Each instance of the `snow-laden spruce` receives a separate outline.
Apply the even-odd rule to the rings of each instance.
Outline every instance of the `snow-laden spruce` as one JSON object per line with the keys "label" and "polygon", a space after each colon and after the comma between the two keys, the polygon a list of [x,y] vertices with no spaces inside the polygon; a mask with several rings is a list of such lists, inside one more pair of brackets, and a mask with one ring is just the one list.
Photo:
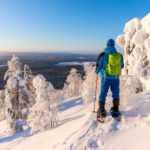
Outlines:
{"label": "snow-laden spruce", "polygon": [[[84,75],[83,89],[82,96],[85,103],[92,102],[95,98],[95,93],[98,94],[99,94],[99,80],[96,75],[95,71],[95,67],[93,67],[93,65],[89,63],[87,63],[84,65],[85,77]],[[94,91],[96,90],[96,83],[98,87],[97,88],[98,91]]]}
{"label": "snow-laden spruce", "polygon": [[[149,89],[148,86],[145,81],[149,79],[150,71],[150,14],[148,14],[148,15],[141,19],[137,18],[132,19],[125,24],[124,30],[124,34],[118,36],[116,41],[124,50],[124,54],[125,66],[124,73],[125,75],[129,75],[131,78],[129,79],[128,77],[128,80],[132,80],[132,86],[133,84],[136,90],[135,92],[139,92],[140,90]],[[140,84],[143,83],[144,87]]]}
{"label": "snow-laden spruce", "polygon": [[32,126],[32,130],[35,131],[43,131],[43,130],[51,128],[57,126],[58,123],[57,110],[58,112],[57,108],[58,104],[57,99],[57,94],[51,83],[47,82],[43,75],[37,75],[33,80],[33,85],[36,91],[35,90],[36,96],[36,100],[35,98],[36,103],[34,104],[30,110],[30,112],[28,118],[28,123],[31,128]]}
{"label": "snow-laden spruce", "polygon": [[67,77],[66,83],[64,85],[63,92],[64,90],[63,94],[65,98],[68,98],[77,96],[81,95],[82,91],[82,81],[81,74],[77,73],[77,69],[73,68],[70,70],[70,73]]}
{"label": "snow-laden spruce", "polygon": [[5,117],[5,100],[4,102],[5,96],[5,91],[4,90],[0,90],[0,121],[4,119]]}
{"label": "snow-laden spruce", "polygon": [[34,76],[29,66],[25,64],[24,67],[24,78],[26,82],[26,86],[28,90],[29,100],[30,104],[29,102],[30,108],[35,102],[35,88],[33,86],[33,80]]}
{"label": "snow-laden spruce", "polygon": [[14,55],[10,61],[8,61],[8,69],[5,75],[4,79],[8,81],[7,82],[5,92],[5,112],[6,118],[9,124],[11,129],[13,129],[13,132],[18,132],[22,130],[22,127],[20,126],[14,126],[17,125],[15,122],[21,119],[26,119],[28,114],[28,108],[29,98],[25,80],[23,74],[22,68],[21,67],[21,63],[18,57],[15,56]]}

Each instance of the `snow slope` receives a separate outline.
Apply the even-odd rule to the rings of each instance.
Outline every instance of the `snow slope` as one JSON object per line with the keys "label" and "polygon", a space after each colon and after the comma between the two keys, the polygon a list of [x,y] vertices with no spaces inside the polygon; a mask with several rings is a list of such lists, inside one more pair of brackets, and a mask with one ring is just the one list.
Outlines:
{"label": "snow slope", "polygon": [[[6,129],[0,131],[0,150],[30,150],[28,149],[44,150],[104,150],[149,150],[150,144],[150,93],[142,93],[133,96],[129,98],[127,102],[122,99],[121,110],[123,115],[122,122],[118,122],[113,120],[108,111],[108,116],[105,124],[101,124],[97,123],[95,117],[97,115],[92,113],[93,103],[87,105],[83,104],[81,97],[73,98],[63,102],[60,108],[61,113],[59,115],[60,120],[59,122],[59,126],[51,130],[45,131],[46,132],[32,134],[32,132],[30,128],[19,134],[12,136],[8,136],[6,132],[4,132]],[[109,97],[107,101],[107,110],[109,110],[111,106],[111,98]],[[5,121],[0,123],[0,128],[5,126]]]}
{"label": "snow slope", "polygon": [[[89,150],[93,149],[94,150],[141,150],[149,150],[150,144],[150,94],[146,93],[143,93],[129,98],[127,103],[122,102],[122,106],[121,108],[123,116],[122,121],[120,123],[112,119],[109,114],[105,124],[98,124],[95,120],[94,116],[90,119],[88,124],[81,129],[77,137],[78,138],[75,138],[73,143],[65,149],[76,149],[81,150],[85,149]],[[108,106],[110,107],[110,105],[108,102]]]}

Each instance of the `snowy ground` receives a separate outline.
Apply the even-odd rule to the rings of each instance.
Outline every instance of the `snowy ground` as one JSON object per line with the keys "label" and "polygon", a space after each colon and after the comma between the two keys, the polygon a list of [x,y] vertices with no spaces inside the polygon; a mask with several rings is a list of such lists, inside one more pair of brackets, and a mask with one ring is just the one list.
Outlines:
{"label": "snowy ground", "polygon": [[[19,134],[12,136],[8,136],[7,127],[4,120],[0,124],[0,150],[27,150],[31,149],[42,150],[115,150],[149,150],[150,144],[150,93],[143,93],[130,97],[127,102],[122,101],[121,109],[123,116],[122,120],[120,123],[112,119],[108,111],[108,117],[105,124],[100,124],[96,122],[95,117],[97,115],[92,113],[93,108],[93,104],[85,105],[83,103],[81,97],[72,98],[64,102],[60,108],[61,112],[59,116],[60,120],[58,127],[41,133],[37,133],[33,135],[30,128]],[[111,100],[112,99],[108,98],[107,103],[107,111],[111,106]]]}

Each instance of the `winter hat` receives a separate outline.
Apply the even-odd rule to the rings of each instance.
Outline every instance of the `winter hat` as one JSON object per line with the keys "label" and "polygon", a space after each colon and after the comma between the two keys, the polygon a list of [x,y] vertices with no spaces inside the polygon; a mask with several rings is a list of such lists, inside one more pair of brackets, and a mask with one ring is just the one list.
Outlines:
{"label": "winter hat", "polygon": [[113,39],[109,39],[107,42],[107,46],[114,47],[115,45],[115,41]]}

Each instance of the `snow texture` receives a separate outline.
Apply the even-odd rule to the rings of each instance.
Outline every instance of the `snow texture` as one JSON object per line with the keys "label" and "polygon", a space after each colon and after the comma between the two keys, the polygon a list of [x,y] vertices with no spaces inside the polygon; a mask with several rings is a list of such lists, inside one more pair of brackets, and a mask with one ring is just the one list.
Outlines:
{"label": "snow texture", "polygon": [[18,125],[15,122],[20,119],[27,119],[28,111],[28,103],[29,98],[25,80],[22,73],[22,66],[20,61],[18,57],[14,56],[13,56],[9,62],[8,60],[8,69],[5,75],[4,79],[8,81],[7,82],[5,92],[5,115],[8,123],[13,132],[17,132],[22,130],[22,129],[21,125],[19,130],[17,126],[15,126],[15,124]]}
{"label": "snow texture", "polygon": [[36,91],[35,90],[36,96],[36,102],[32,107],[30,110],[30,112],[28,118],[28,123],[31,128],[32,126],[32,130],[35,131],[43,131],[43,130],[51,128],[57,126],[57,120],[58,122],[57,113],[57,104],[56,97],[54,93],[54,89],[51,83],[47,82],[43,75],[37,75],[33,80],[33,85]]}
{"label": "snow texture", "polygon": [[77,96],[81,95],[82,91],[82,85],[83,85],[81,76],[77,71],[77,69],[73,68],[70,70],[70,73],[67,77],[66,83],[65,84],[63,90],[64,93],[63,94],[65,98],[68,98]]}
{"label": "snow texture", "polygon": [[85,103],[87,103],[91,102],[95,100],[95,97],[96,99],[98,94],[99,96],[99,79],[95,72],[95,67],[93,67],[90,63],[89,65],[88,63],[84,65],[85,77],[84,76],[83,89],[82,96]]}
{"label": "snow texture", "polygon": [[[77,97],[70,99],[64,101],[62,105],[63,108],[59,116],[61,118],[58,123],[60,125],[52,130],[48,130],[44,132],[36,134],[36,133],[33,134],[29,128],[22,132],[21,133],[10,136],[4,131],[7,131],[5,127],[0,133],[0,144],[1,150],[11,149],[14,150],[22,150],[29,149],[33,147],[37,150],[43,149],[46,150],[52,149],[53,150],[81,150],[85,149],[90,150],[111,150],[115,149],[120,150],[132,149],[145,150],[149,150],[149,146],[150,138],[149,139],[150,131],[150,99],[149,101],[150,95],[149,93],[141,93],[133,96],[128,99],[127,103],[121,102],[121,111],[123,115],[121,123],[113,120],[108,111],[108,117],[104,125],[99,124],[95,119],[96,115],[92,113],[93,103],[84,104],[81,97]],[[108,100],[106,109],[109,110],[111,106],[111,96],[106,100]],[[0,125],[5,126],[4,120]],[[78,103],[78,105],[74,104]]]}
{"label": "snow texture", "polygon": [[124,34],[119,35],[116,40],[119,46],[121,46],[124,50],[125,67],[124,71],[124,75],[126,75],[135,76],[131,78],[136,78],[136,80],[138,80],[136,85],[134,85],[137,90],[135,91],[137,92],[141,92],[139,91],[143,90],[148,87],[148,86],[144,84],[143,80],[140,80],[141,76],[148,78],[150,71],[150,28],[150,14],[149,14],[147,15],[141,19],[136,18],[132,19],[125,24],[124,30]]}
{"label": "snow texture", "polygon": [[4,119],[5,119],[5,100],[4,102],[5,96],[5,92],[6,91],[2,90],[0,92],[0,121]]}

